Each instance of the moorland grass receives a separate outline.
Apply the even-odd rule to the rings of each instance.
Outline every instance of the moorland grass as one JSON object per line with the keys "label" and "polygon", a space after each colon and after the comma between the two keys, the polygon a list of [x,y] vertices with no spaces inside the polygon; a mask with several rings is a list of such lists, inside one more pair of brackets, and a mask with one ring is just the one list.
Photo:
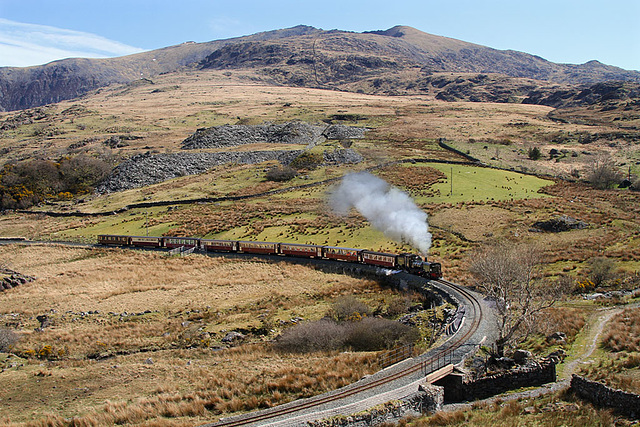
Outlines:
{"label": "moorland grass", "polygon": [[[375,307],[396,295],[371,281],[335,274],[323,273],[306,266],[201,256],[171,258],[155,253],[114,249],[82,249],[46,245],[26,246],[0,246],[1,257],[14,269],[36,276],[36,281],[0,294],[0,315],[3,322],[15,322],[21,337],[15,348],[17,362],[3,363],[4,372],[0,379],[4,391],[2,420],[5,424],[27,422],[66,425],[62,420],[77,417],[76,424],[111,425],[118,422],[137,424],[164,418],[189,423],[203,423],[223,414],[266,407],[342,386],[374,371],[376,367],[371,354],[327,353],[292,355],[276,353],[263,344],[243,346],[228,350],[218,349],[227,332],[238,328],[247,331],[267,328],[267,336],[249,335],[255,343],[271,340],[293,318],[318,319],[325,315],[331,302],[343,295],[355,294]],[[46,314],[51,324],[40,331],[36,316]]]}

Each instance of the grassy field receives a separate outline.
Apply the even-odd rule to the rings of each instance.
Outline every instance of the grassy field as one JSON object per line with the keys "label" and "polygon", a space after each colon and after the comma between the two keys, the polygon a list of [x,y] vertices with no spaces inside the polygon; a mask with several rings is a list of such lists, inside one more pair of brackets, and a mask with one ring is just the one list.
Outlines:
{"label": "grassy field", "polygon": [[[373,307],[392,300],[396,294],[372,281],[336,274],[323,273],[309,267],[284,263],[271,264],[261,260],[214,258],[205,256],[171,257],[156,253],[110,249],[77,249],[48,245],[0,247],[1,259],[20,271],[29,271],[37,277],[36,281],[0,294],[0,318],[3,325],[9,324],[21,331],[22,337],[11,357],[0,360],[0,383],[3,389],[2,424],[74,417],[103,425],[114,424],[121,416],[123,422],[136,424],[155,419],[163,425],[179,425],[210,421],[219,415],[271,405],[331,389],[355,380],[376,369],[375,359],[368,353],[350,353],[291,355],[278,353],[263,344],[298,318],[313,320],[324,316],[335,299],[343,295],[355,295]],[[232,330],[246,331],[245,345],[227,351],[222,340]],[[47,315],[49,325],[40,330],[36,316]]]}
{"label": "grassy field", "polygon": [[[337,178],[354,171],[400,159],[463,160],[438,146],[439,138],[501,169],[419,162],[384,167],[373,172],[408,193],[428,215],[434,242],[428,257],[442,263],[446,279],[472,285],[467,268],[470,254],[478,247],[502,239],[535,243],[545,255],[544,281],[550,287],[563,277],[578,291],[589,275],[589,259],[603,255],[615,261],[616,277],[601,290],[638,286],[633,274],[640,270],[640,195],[626,190],[596,190],[583,183],[517,173],[524,170],[564,175],[583,170],[589,159],[599,152],[614,152],[622,163],[639,160],[637,147],[599,140],[583,147],[569,141],[561,147],[551,141],[559,134],[608,132],[613,128],[549,121],[550,108],[531,105],[441,102],[425,96],[386,97],[313,89],[273,87],[250,84],[250,73],[236,72],[231,77],[216,71],[189,72],[158,77],[152,84],[108,87],[82,99],[46,107],[44,117],[0,134],[0,162],[36,157],[56,159],[85,152],[118,162],[135,154],[177,152],[181,141],[198,128],[220,124],[334,120],[337,113],[352,118],[336,122],[369,128],[365,139],[353,141],[352,147],[366,158],[360,165],[324,166],[306,172],[286,183],[267,182],[264,173],[273,164],[220,166],[198,176],[186,176],[144,188],[39,206],[40,210],[109,212],[133,203],[251,194]],[[0,383],[6,389],[0,423],[20,425],[64,425],[63,418],[78,417],[78,424],[193,425],[232,413],[272,405],[351,382],[377,369],[372,355],[344,353],[295,356],[276,353],[263,344],[298,317],[318,320],[337,297],[353,293],[374,306],[383,306],[398,295],[367,280],[319,272],[303,266],[243,259],[203,257],[172,258],[154,253],[62,248],[55,246],[1,246],[0,259],[8,268],[37,277],[36,281],[0,294],[0,327],[16,328],[23,336],[16,355],[0,357]],[[104,216],[56,218],[41,214],[0,213],[0,237],[19,236],[35,239],[95,242],[97,234],[172,235],[326,244],[395,252],[416,251],[408,245],[388,239],[356,211],[343,218],[332,213],[326,202],[331,185],[322,185],[239,201],[134,209]],[[563,395],[538,400],[489,406],[426,421],[432,423],[486,425],[498,419],[507,424],[608,424],[610,416]],[[548,315],[529,339],[519,344],[541,354],[553,350],[543,336],[558,328],[576,340],[600,303],[584,302],[577,292]],[[611,384],[635,385],[637,368],[624,368],[636,355],[602,347],[602,368]],[[588,228],[560,233],[538,233],[532,224],[564,214],[586,222]],[[223,337],[231,330],[249,331],[253,345],[218,352]],[[112,136],[129,136],[124,147],[111,148],[104,142]],[[535,145],[543,151],[543,160],[529,161],[526,151]],[[46,314],[53,324],[39,332],[36,316]],[[279,149],[283,146],[259,145],[236,147],[232,150]],[[549,149],[569,150],[559,160],[546,158]],[[618,378],[617,368],[632,373]],[[574,352],[572,340],[564,348]],[[0,113],[2,119],[18,113]]]}

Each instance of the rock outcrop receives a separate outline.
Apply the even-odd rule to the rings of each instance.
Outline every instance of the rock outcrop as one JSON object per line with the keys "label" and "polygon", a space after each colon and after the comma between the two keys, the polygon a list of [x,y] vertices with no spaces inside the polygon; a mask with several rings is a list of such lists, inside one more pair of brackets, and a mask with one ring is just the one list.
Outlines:
{"label": "rock outcrop", "polygon": [[30,276],[22,274],[18,272],[5,268],[0,268],[0,291],[11,289],[18,286],[35,280],[35,277]]}
{"label": "rock outcrop", "polygon": [[554,218],[550,219],[546,221],[539,221],[533,224],[532,228],[538,231],[555,232],[560,232],[567,231],[575,229],[583,229],[588,227],[588,224],[584,222],[568,216],[564,215]]}

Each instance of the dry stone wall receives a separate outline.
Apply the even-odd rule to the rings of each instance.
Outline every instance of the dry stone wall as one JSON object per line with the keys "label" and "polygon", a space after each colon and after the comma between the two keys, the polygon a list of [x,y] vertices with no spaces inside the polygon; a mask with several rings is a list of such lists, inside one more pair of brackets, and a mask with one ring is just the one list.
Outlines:
{"label": "dry stone wall", "polygon": [[532,366],[529,366],[510,371],[473,380],[466,380],[463,374],[452,374],[434,384],[445,387],[445,401],[450,402],[472,401],[489,397],[511,390],[523,387],[537,386],[556,381],[556,365],[554,361],[550,360],[545,360]]}
{"label": "dry stone wall", "polygon": [[344,416],[340,416],[314,421],[308,421],[307,425],[314,427],[366,427],[380,425],[386,423],[394,423],[404,417],[420,415],[429,412],[440,410],[443,403],[443,391],[442,387],[425,384],[421,384],[417,392],[400,400],[390,401],[362,412]]}
{"label": "dry stone wall", "polygon": [[571,381],[571,389],[579,396],[598,406],[603,407],[612,408],[620,413],[625,414],[634,418],[640,418],[640,395],[635,394],[612,388],[598,382],[589,380],[583,377],[573,374]]}

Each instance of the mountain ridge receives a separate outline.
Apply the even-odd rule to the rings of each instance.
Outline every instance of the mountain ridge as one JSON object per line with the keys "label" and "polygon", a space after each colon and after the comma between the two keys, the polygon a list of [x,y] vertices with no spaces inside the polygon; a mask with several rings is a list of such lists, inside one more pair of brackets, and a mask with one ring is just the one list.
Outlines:
{"label": "mountain ridge", "polygon": [[395,81],[400,82],[390,93],[402,91],[429,75],[441,72],[470,73],[494,73],[516,78],[533,79],[555,84],[588,85],[613,80],[640,82],[640,72],[625,70],[593,61],[582,64],[556,64],[537,56],[512,50],[500,50],[451,38],[426,33],[411,27],[398,25],[389,29],[358,33],[339,30],[324,30],[304,25],[263,32],[245,36],[201,43],[189,42],[154,50],[121,57],[102,59],[72,58],[26,68],[0,67],[0,111],[19,110],[75,98],[104,86],[126,83],[188,68],[240,69],[254,68],[267,83],[272,84],[379,92],[380,84],[362,84],[354,88],[354,84],[369,79],[383,79],[386,86],[393,86]]}

